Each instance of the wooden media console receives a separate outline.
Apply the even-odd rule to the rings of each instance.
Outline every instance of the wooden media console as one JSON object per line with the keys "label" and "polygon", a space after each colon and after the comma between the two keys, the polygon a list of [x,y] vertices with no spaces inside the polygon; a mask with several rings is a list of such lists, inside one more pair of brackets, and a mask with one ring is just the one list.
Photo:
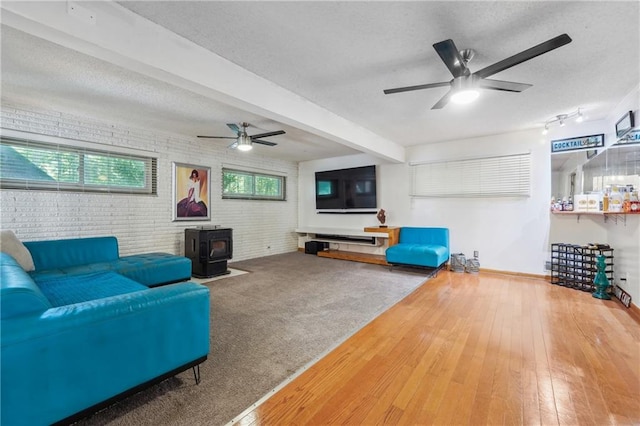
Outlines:
{"label": "wooden media console", "polygon": [[[372,247],[381,247],[386,243],[387,248],[398,243],[400,227],[365,227],[363,231],[335,228],[322,228],[304,227],[295,230],[299,234],[306,234],[311,240],[329,242],[329,243],[362,245]],[[353,261],[383,265],[388,265],[384,254],[379,254],[356,251],[330,249],[317,252],[317,256],[321,257]]]}

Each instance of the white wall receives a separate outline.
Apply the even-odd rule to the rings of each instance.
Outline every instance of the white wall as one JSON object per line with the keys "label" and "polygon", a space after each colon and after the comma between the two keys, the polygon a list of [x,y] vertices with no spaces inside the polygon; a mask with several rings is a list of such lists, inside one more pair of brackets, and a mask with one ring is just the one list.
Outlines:
{"label": "white wall", "polygon": [[534,130],[455,141],[451,141],[411,148],[408,156],[411,162],[433,161],[515,154],[531,152],[532,172],[531,198],[418,198],[405,201],[403,224],[419,226],[443,226],[450,228],[451,253],[463,253],[468,257],[472,257],[474,251],[478,251],[482,268],[543,275],[549,244],[548,236],[549,222],[550,176],[549,148],[538,130]]}
{"label": "white wall", "polygon": [[[119,239],[121,255],[159,250],[182,255],[184,251],[184,228],[217,225],[234,228],[234,261],[297,250],[297,237],[295,233],[298,204],[298,179],[297,164],[265,157],[254,151],[243,153],[226,149],[226,144],[208,140],[156,133],[112,123],[105,123],[92,119],[67,115],[61,112],[37,110],[27,107],[2,104],[2,128],[86,141],[116,151],[120,148],[145,150],[140,154],[158,157],[158,196],[142,196],[42,191],[0,190],[1,228],[14,230],[19,238],[26,241],[33,240],[109,235],[115,235]],[[172,222],[172,165],[174,161],[211,167],[211,221],[185,222]],[[287,202],[266,201],[221,200],[221,169],[223,165],[234,167],[285,175],[287,179]]]}

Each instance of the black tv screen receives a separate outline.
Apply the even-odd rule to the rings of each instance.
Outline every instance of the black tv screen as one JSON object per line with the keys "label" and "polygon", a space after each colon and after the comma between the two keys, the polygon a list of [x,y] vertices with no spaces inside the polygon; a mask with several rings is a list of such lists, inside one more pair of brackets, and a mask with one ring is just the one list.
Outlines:
{"label": "black tv screen", "polygon": [[316,209],[323,210],[376,209],[377,205],[376,188],[376,167],[374,165],[361,167],[317,172],[315,174],[316,198]]}

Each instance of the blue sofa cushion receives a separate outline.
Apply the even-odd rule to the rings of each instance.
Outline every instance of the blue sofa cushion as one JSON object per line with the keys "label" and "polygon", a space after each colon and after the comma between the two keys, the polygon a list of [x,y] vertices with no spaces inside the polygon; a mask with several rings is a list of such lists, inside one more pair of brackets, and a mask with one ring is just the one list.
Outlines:
{"label": "blue sofa cushion", "polygon": [[112,262],[103,262],[97,263],[70,267],[63,269],[56,269],[38,270],[29,272],[29,275],[33,278],[36,283],[40,284],[49,280],[52,279],[102,272],[107,272],[112,271],[114,267]]}
{"label": "blue sofa cushion", "polygon": [[182,281],[190,279],[192,270],[192,264],[190,259],[185,257],[164,253],[146,253],[122,257],[113,263],[113,270],[140,283],[150,287],[170,283]]}
{"label": "blue sofa cushion", "polygon": [[42,313],[52,306],[36,284],[12,256],[5,253],[0,253],[0,287],[2,290],[0,300],[0,314],[2,319],[17,317],[22,315]]}
{"label": "blue sofa cushion", "polygon": [[62,276],[39,283],[42,292],[54,307],[62,306],[110,297],[112,296],[130,293],[147,289],[147,287],[121,275],[113,272],[100,272],[82,275]]}
{"label": "blue sofa cushion", "polygon": [[118,243],[116,237],[109,236],[107,237],[101,237],[40,241],[24,242],[24,244],[31,253],[35,266],[36,271],[40,270],[57,269],[63,269],[75,266],[96,263],[113,261],[119,259]]}
{"label": "blue sofa cushion", "polygon": [[448,251],[446,247],[440,245],[426,244],[408,244],[402,243],[388,248],[386,254],[387,262],[393,264],[405,264],[432,267],[437,267],[448,260]]}
{"label": "blue sofa cushion", "polygon": [[438,245],[448,247],[449,245],[449,228],[434,228],[412,227],[403,227],[400,229],[399,242],[402,243],[427,244]]}

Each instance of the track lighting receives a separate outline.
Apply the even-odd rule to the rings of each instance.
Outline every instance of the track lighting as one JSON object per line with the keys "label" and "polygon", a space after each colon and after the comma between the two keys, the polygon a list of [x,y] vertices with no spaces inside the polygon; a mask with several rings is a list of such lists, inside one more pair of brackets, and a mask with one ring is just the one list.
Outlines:
{"label": "track lighting", "polygon": [[579,123],[583,122],[585,117],[580,108],[575,111],[567,114],[560,114],[551,119],[546,121],[542,133],[545,136],[549,131],[550,126],[556,123],[561,127],[565,127],[567,120],[575,118],[575,122]]}

